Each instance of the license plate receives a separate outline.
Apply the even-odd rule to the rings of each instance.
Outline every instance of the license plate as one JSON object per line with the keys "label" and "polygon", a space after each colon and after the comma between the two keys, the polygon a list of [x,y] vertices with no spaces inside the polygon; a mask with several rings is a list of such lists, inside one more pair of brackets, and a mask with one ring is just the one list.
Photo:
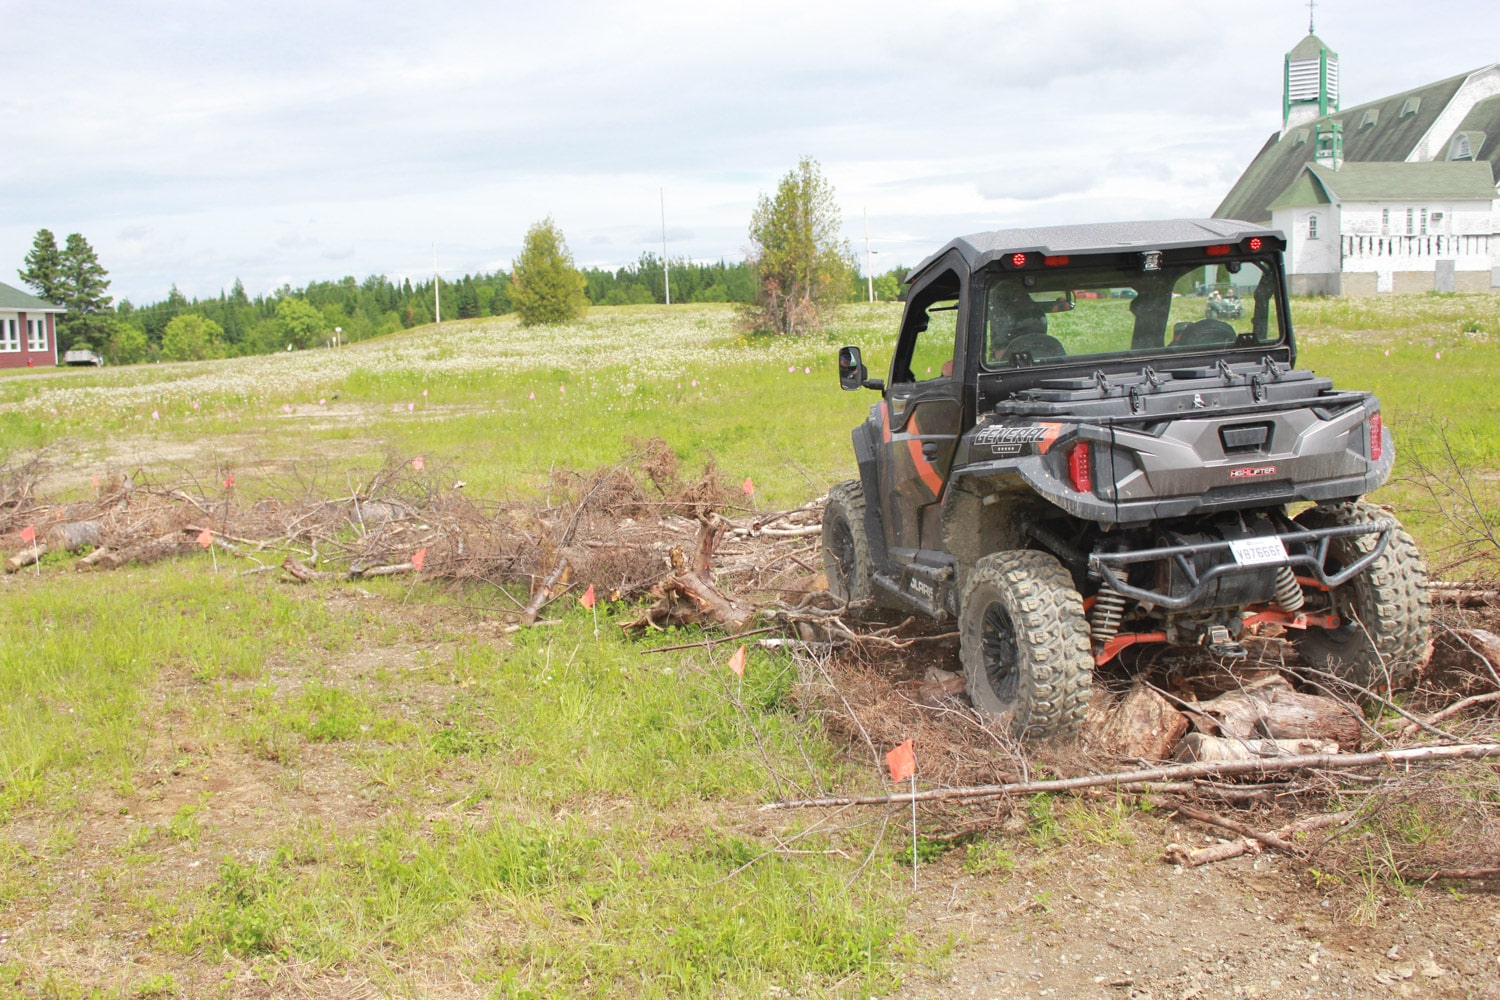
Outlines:
{"label": "license plate", "polygon": [[1287,552],[1281,539],[1274,537],[1231,539],[1229,543],[1236,563],[1246,566],[1282,564],[1287,562]]}

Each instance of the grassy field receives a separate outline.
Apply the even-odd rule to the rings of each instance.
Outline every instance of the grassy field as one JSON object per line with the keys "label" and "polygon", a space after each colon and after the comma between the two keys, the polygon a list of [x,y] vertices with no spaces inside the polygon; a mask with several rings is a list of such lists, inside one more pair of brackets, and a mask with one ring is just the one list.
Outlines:
{"label": "grassy field", "polygon": [[[642,654],[683,636],[626,639],[609,622],[629,609],[604,607],[600,631],[574,606],[552,627],[511,634],[493,613],[499,597],[389,579],[296,587],[208,555],[84,577],[57,556],[0,584],[0,854],[0,993],[27,996],[525,996],[864,996],[891,991],[908,970],[944,958],[930,935],[920,949],[903,922],[911,878],[885,816],[766,819],[754,806],[790,794],[878,787],[872,767],[854,760],[796,705],[789,662],[753,652],[742,686],[724,668],[729,650]],[[712,459],[726,481],[753,478],[758,509],[794,507],[853,473],[847,434],[877,396],[837,389],[836,345],[860,343],[874,373],[888,364],[898,307],[847,307],[829,335],[798,341],[742,337],[724,307],[598,309],[573,327],[523,331],[508,319],[450,323],[347,349],[205,363],[0,377],[0,432],[12,465],[40,451],[49,466],[48,493],[84,495],[95,478],[140,470],[156,480],[237,478],[237,490],[268,496],[314,477],[335,493],[388,458],[421,455],[482,497],[540,492],[553,466],[584,469],[620,461],[640,438],[663,436],[689,469]],[[1410,455],[1433,454],[1445,435],[1464,473],[1491,485],[1500,466],[1500,317],[1495,296],[1423,296],[1352,305],[1335,300],[1296,303],[1303,363],[1347,386],[1376,389],[1400,446],[1402,481],[1382,490],[1432,548],[1450,545],[1454,533],[1411,477]]]}

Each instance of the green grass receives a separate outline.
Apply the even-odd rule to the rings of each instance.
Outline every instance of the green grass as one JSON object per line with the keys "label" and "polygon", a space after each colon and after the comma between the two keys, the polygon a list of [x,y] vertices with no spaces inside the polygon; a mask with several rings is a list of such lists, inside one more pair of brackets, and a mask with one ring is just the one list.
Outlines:
{"label": "green grass", "polygon": [[[753,807],[769,799],[877,787],[870,769],[845,756],[791,700],[791,664],[757,650],[741,683],[706,649],[646,655],[645,648],[693,640],[691,633],[625,638],[613,622],[631,608],[601,606],[600,633],[580,609],[559,608],[559,624],[508,635],[493,626],[504,597],[392,579],[299,587],[237,572],[249,562],[198,555],[154,566],[80,576],[62,556],[0,582],[0,810],[0,935],[13,936],[0,966],[0,993],[69,996],[237,995],[297,991],[307,976],[351,977],[392,995],[422,995],[451,982],[494,996],[677,996],[860,995],[889,992],[920,957],[900,928],[910,853],[868,824],[778,814],[773,828]],[[473,321],[295,357],[0,379],[0,430],[19,458],[44,445],[56,471],[42,489],[86,494],[92,475],[141,468],[154,477],[236,475],[239,495],[338,494],[392,456],[426,455],[431,476],[466,480],[472,496],[535,495],[554,466],[581,470],[622,460],[632,438],[663,437],[692,474],[711,453],[727,482],[753,477],[757,508],[793,507],[854,472],[848,434],[878,397],[837,388],[836,346],[859,343],[874,376],[888,368],[899,307],[847,307],[829,334],[792,342],[738,335],[725,308],[601,310],[563,330],[523,331],[508,321]],[[1469,473],[1500,469],[1492,388],[1500,372],[1493,297],[1419,297],[1353,305],[1318,301],[1294,304],[1304,364],[1346,386],[1376,390],[1399,443],[1399,475],[1442,428]],[[1125,806],[1036,798],[1028,803],[1029,837],[1042,851],[1128,844],[1133,833]],[[1016,862],[1005,845],[969,844],[951,863],[983,876],[1004,876]],[[125,939],[141,957],[110,977],[74,956]],[[1415,506],[1404,515],[1425,543],[1445,540],[1443,521]],[[1404,504],[1419,497],[1399,482],[1376,497]]]}

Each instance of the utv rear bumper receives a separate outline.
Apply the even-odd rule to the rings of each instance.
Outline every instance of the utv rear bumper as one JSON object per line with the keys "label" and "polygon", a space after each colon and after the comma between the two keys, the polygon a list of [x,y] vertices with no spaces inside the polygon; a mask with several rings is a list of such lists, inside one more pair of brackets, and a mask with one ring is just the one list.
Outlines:
{"label": "utv rear bumper", "polygon": [[[1128,598],[1171,610],[1191,609],[1206,595],[1214,581],[1231,574],[1263,572],[1269,565],[1288,565],[1327,589],[1335,589],[1362,572],[1382,554],[1398,524],[1390,518],[1371,523],[1304,530],[1255,537],[1255,541],[1279,540],[1287,555],[1283,562],[1243,564],[1235,559],[1232,542],[1227,540],[1118,552],[1094,552],[1087,558],[1090,574],[1102,580],[1105,585]],[[1171,594],[1132,585],[1126,579],[1131,566],[1152,562],[1168,562],[1191,586],[1186,593]],[[1373,548],[1348,565],[1331,572],[1327,568],[1330,543],[1336,538],[1378,534]],[[1195,556],[1220,556],[1226,560],[1204,570],[1194,569]]]}

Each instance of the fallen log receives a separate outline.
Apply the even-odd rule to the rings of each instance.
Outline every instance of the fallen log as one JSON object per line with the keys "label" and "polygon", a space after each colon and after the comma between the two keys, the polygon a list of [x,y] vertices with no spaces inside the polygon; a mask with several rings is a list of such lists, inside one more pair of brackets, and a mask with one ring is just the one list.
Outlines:
{"label": "fallen log", "polygon": [[98,546],[101,540],[101,526],[99,520],[84,520],[57,524],[47,529],[42,538],[11,556],[5,563],[5,572],[12,573],[38,562],[48,553],[61,551],[74,552],[87,547]]}
{"label": "fallen log", "polygon": [[61,523],[48,530],[45,542],[52,551],[76,552],[84,548],[98,546],[101,542],[101,521],[94,519]]}
{"label": "fallen log", "polygon": [[1057,779],[1049,779],[870,796],[845,796],[771,802],[759,806],[760,811],[799,808],[903,804],[917,801],[973,800],[1040,793],[1064,793],[1090,788],[1127,786],[1157,782],[1272,774],[1308,770],[1347,770],[1364,767],[1391,767],[1413,763],[1500,758],[1500,743],[1473,743],[1406,748],[1353,754],[1319,754],[1214,763],[1195,763]]}
{"label": "fallen log", "polygon": [[310,582],[318,580],[339,578],[339,574],[315,570],[293,557],[288,555],[283,561],[280,567],[296,580],[300,582]]}
{"label": "fallen log", "polygon": [[75,564],[75,570],[81,571],[94,569],[107,557],[112,555],[111,550],[101,546],[78,560]]}
{"label": "fallen log", "polygon": [[1193,711],[1213,721],[1219,730],[1215,735],[1242,739],[1309,740],[1335,743],[1338,749],[1358,749],[1362,730],[1359,718],[1346,705],[1330,697],[1297,692],[1281,675],[1272,675],[1192,706]]}
{"label": "fallen log", "polygon": [[48,546],[44,544],[36,544],[21,550],[13,555],[5,562],[5,573],[15,573],[20,569],[38,562],[50,551]]}
{"label": "fallen log", "polygon": [[1333,742],[1304,739],[1279,739],[1232,737],[1226,738],[1195,732],[1186,735],[1179,745],[1173,759],[1181,763],[1247,761],[1252,759],[1339,753],[1339,745]]}
{"label": "fallen log", "polygon": [[391,575],[416,571],[416,566],[410,561],[403,563],[354,568],[342,573],[319,571],[309,567],[293,557],[287,556],[281,565],[282,569],[299,582],[311,582],[319,580],[352,580]]}

